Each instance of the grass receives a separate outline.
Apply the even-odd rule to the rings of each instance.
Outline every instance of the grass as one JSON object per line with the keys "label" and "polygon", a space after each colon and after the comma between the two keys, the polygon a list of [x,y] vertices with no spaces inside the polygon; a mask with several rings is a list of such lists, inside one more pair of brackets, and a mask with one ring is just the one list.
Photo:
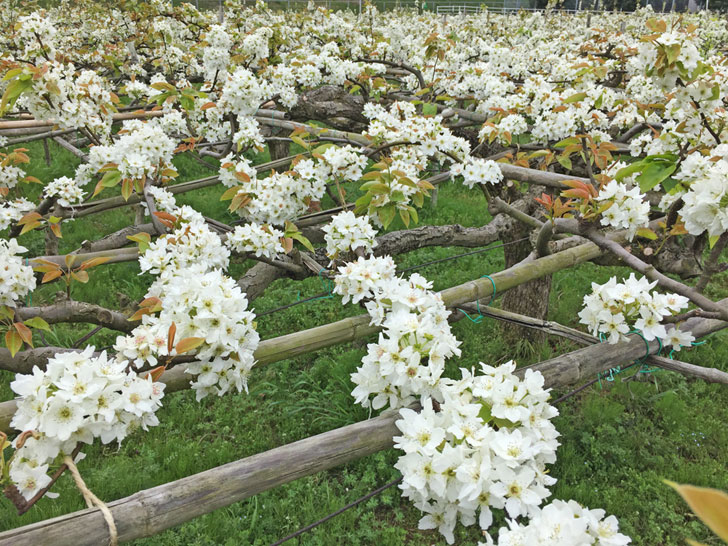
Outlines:
{"label": "grass", "polygon": [[[550,472],[559,479],[551,498],[574,499],[593,508],[602,508],[619,518],[622,530],[638,545],[683,545],[687,536],[712,545],[718,543],[662,479],[728,489],[728,392],[724,387],[684,378],[668,371],[643,376],[644,381],[603,381],[562,404],[556,424],[562,435],[557,461]],[[207,399],[197,404],[191,391],[166,396],[157,428],[130,436],[121,446],[90,446],[80,469],[89,487],[101,498],[108,501],[366,418],[369,413],[352,403],[350,376],[366,351],[366,340],[329,348],[261,368],[253,373],[250,393]],[[217,511],[134,544],[145,545],[267,545],[397,477],[393,466],[398,453],[389,449],[335,469],[305,478]],[[392,488],[302,536],[299,545],[355,545],[444,544],[437,532],[417,530],[418,512]],[[132,262],[93,269],[89,284],[73,286],[73,297],[119,309],[126,295],[133,300],[142,297],[151,280]],[[554,275],[549,319],[577,327],[576,313],[591,282],[602,282],[624,270],[587,264]],[[463,357],[449,362],[448,373],[483,362],[499,363],[513,358],[519,348],[504,345],[497,322],[487,320],[477,325],[463,320],[452,327],[462,344]],[[356,306],[342,307],[337,299],[323,299],[259,318],[257,327],[263,339],[322,324],[361,312]],[[480,225],[489,220],[482,196],[450,182],[441,189],[437,210],[425,204],[420,223]],[[503,269],[502,249],[435,264],[419,269],[439,290]],[[85,508],[82,499],[67,475],[58,482],[59,499],[42,499],[28,514],[18,518],[9,502],[0,503],[0,531]],[[65,224],[61,252],[72,250],[85,239],[97,238],[130,222],[132,212],[119,209],[95,217]],[[322,291],[319,278],[299,282],[277,280],[253,306],[261,312]],[[725,333],[716,333],[703,346],[679,355],[682,359],[728,371],[728,346]],[[219,200],[222,188],[212,187],[178,199],[227,222],[233,219]],[[70,172],[77,160],[53,144],[53,162],[49,168],[42,161],[33,163],[28,172],[44,180]],[[551,338],[519,358],[519,365],[535,362],[575,348],[571,343]],[[402,269],[462,252],[456,248],[430,248],[395,257]],[[47,343],[70,345],[92,326],[57,325]],[[186,158],[176,159],[184,180],[207,175],[210,171]],[[476,529],[458,527],[457,544],[475,544],[481,536]],[[33,294],[33,303],[50,303],[59,286],[43,286]],[[22,237],[32,254],[43,254],[42,234],[31,233]],[[11,399],[10,374],[0,373],[0,400]],[[112,345],[115,333],[103,330],[90,341],[97,346]],[[721,275],[709,295],[714,298],[727,296],[726,275]],[[231,273],[239,276],[251,263],[234,263]],[[30,145],[32,157],[42,158],[42,147]],[[498,516],[493,531],[504,521]]]}

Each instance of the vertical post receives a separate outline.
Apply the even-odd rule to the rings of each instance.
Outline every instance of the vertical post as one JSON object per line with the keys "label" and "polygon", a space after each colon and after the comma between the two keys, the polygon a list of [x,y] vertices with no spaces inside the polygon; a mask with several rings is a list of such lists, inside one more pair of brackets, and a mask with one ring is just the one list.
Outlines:
{"label": "vertical post", "polygon": [[49,145],[48,140],[49,139],[45,138],[42,140],[44,149],[45,157],[45,161],[48,167],[49,166],[51,165],[51,158]]}
{"label": "vertical post", "polygon": [[224,7],[223,0],[219,0],[218,15],[218,22],[221,26],[224,22]]}

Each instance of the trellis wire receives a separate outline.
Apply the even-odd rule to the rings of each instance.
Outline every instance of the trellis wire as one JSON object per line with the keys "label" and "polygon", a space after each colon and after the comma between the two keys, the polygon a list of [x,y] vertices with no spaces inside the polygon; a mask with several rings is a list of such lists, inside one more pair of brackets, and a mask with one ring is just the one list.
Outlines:
{"label": "trellis wire", "polygon": [[278,546],[286,542],[311,530],[338,515],[363,502],[379,494],[389,488],[396,485],[402,481],[403,477],[401,475],[400,477],[386,484],[350,503],[336,511],[320,519],[313,523],[308,525],[270,545],[271,546]]}
{"label": "trellis wire", "polygon": [[[431,265],[482,253],[492,250],[521,242],[529,238],[527,237],[501,244],[483,248],[473,251],[426,262],[400,270],[399,273],[405,273]],[[300,304],[306,303],[322,299],[328,299],[331,294],[331,290],[317,294],[267,311],[256,313],[257,317],[268,315],[291,308]]]}

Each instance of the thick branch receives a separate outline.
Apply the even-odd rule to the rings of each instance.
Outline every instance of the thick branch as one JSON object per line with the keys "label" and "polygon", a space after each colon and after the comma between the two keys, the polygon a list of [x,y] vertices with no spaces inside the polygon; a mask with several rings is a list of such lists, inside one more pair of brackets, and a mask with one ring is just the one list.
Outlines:
{"label": "thick branch", "polygon": [[96,324],[111,329],[127,333],[132,331],[136,324],[128,320],[126,316],[122,313],[93,304],[79,301],[66,301],[50,305],[37,307],[24,307],[16,309],[16,316],[21,322],[34,317],[40,317],[50,324],[74,322],[82,322]]}

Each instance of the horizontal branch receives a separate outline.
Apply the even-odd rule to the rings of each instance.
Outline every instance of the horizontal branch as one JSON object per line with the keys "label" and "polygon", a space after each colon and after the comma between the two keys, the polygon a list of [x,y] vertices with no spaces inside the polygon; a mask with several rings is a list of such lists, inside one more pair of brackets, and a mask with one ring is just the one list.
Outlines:
{"label": "horizontal branch", "polygon": [[19,320],[24,321],[34,317],[40,317],[50,324],[74,322],[84,322],[94,324],[118,331],[127,333],[132,331],[136,323],[129,321],[124,314],[98,305],[79,301],[65,301],[46,306],[24,307],[16,309],[16,316]]}

